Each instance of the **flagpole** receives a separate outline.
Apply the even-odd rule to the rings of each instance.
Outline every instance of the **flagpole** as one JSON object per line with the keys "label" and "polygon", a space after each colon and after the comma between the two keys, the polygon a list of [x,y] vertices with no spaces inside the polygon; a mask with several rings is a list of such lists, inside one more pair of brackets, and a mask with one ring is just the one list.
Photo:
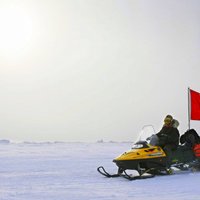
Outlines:
{"label": "flagpole", "polygon": [[190,129],[190,115],[191,111],[190,104],[191,106],[190,99],[190,89],[188,86],[188,129]]}

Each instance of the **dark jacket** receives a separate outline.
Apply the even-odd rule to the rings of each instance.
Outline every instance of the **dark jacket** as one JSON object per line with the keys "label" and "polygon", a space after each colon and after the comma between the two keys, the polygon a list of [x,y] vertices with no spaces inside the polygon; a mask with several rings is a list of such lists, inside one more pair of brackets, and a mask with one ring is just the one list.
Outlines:
{"label": "dark jacket", "polygon": [[163,126],[163,127],[157,135],[159,139],[159,146],[164,147],[167,145],[171,147],[172,150],[174,150],[178,147],[180,134],[179,133],[178,129],[173,127],[171,127]]}

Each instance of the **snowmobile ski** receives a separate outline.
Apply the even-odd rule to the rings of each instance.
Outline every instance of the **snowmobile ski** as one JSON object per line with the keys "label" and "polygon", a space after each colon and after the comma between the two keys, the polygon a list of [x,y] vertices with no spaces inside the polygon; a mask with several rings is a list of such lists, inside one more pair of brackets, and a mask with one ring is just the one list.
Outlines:
{"label": "snowmobile ski", "polygon": [[129,180],[132,180],[145,179],[154,177],[155,175],[153,174],[143,175],[149,172],[147,171],[150,171],[150,169],[147,170],[137,176],[130,175],[125,171],[127,170],[123,170],[119,169],[117,174],[111,174],[107,172],[103,166],[101,166],[97,168],[97,171],[104,176],[109,178],[122,177],[123,177]]}
{"label": "snowmobile ski", "polygon": [[114,177],[118,177],[121,175],[119,173],[115,174],[110,174],[105,170],[103,166],[101,166],[97,168],[97,171],[101,174],[109,178]]}

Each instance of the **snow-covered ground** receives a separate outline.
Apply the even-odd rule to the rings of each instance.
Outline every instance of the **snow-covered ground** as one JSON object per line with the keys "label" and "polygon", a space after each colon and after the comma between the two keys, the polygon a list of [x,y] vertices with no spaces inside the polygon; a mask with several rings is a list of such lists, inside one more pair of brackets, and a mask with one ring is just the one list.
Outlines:
{"label": "snow-covered ground", "polygon": [[170,199],[183,200],[196,200],[200,198],[200,191],[199,187],[200,181],[200,173],[185,173],[167,176],[157,177],[149,179],[130,181],[123,178],[105,178],[96,171],[97,166],[103,165],[109,172],[116,172],[117,169],[114,163],[112,163],[112,159],[131,147],[131,143],[49,143],[33,144],[29,143],[11,144],[0,144],[0,200],[98,200],[134,200],[132,199],[142,200],[146,199],[151,200],[155,200],[159,199],[166,200]]}

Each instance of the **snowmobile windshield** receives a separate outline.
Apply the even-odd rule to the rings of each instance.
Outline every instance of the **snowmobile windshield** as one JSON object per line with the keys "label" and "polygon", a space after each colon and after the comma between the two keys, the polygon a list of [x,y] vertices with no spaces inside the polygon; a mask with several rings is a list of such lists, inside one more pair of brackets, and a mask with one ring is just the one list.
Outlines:
{"label": "snowmobile windshield", "polygon": [[153,134],[156,134],[153,126],[151,125],[145,125],[142,129],[138,137],[135,142],[136,145],[139,141],[147,141],[149,137],[150,138]]}

